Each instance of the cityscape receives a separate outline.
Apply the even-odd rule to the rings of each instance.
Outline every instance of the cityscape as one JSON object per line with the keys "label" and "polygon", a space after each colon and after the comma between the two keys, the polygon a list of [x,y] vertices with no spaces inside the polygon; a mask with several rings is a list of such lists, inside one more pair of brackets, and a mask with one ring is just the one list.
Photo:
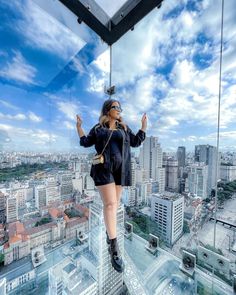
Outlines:
{"label": "cityscape", "polygon": [[[211,284],[202,284],[203,275],[210,274],[214,259],[208,263],[199,257],[202,250],[209,251],[209,255],[218,255],[227,266],[223,268],[215,266],[215,274],[219,282],[214,282],[217,294],[228,294],[236,272],[235,264],[236,242],[235,236],[236,170],[236,152],[219,153],[219,170],[220,180],[217,185],[215,181],[216,161],[216,147],[208,145],[196,145],[194,153],[187,152],[185,146],[180,146],[174,155],[164,152],[157,137],[146,137],[137,157],[132,153],[131,165],[132,177],[132,187],[124,187],[117,221],[119,242],[127,264],[131,269],[134,280],[139,280],[142,273],[147,279],[139,286],[130,285],[130,273],[125,272],[124,277],[112,269],[105,249],[105,232],[101,199],[92,179],[89,174],[91,166],[91,154],[62,153],[0,152],[1,181],[0,190],[1,252],[1,294],[15,294],[21,292],[45,294],[101,294],[117,294],[137,294],[136,288],[141,288],[145,294],[170,294],[194,294],[194,287],[199,292],[210,292]],[[148,266],[156,260],[156,264],[163,263],[163,267],[173,267],[173,273],[165,274],[165,282],[160,279],[159,283],[150,283],[154,271],[161,271],[158,267]],[[199,258],[190,269],[180,270],[184,252]],[[215,204],[216,187],[218,188],[216,250],[212,246],[214,232]],[[154,254],[145,250],[151,235],[158,240]],[[186,272],[197,270],[200,272],[195,280]],[[147,256],[147,264],[139,261],[140,255]],[[107,279],[98,278],[102,268]]]}
{"label": "cityscape", "polygon": [[[150,0],[84,1],[62,0],[0,0],[1,23],[0,72],[0,295],[168,295],[236,295],[236,116],[236,65],[235,61],[236,25],[235,0]],[[102,199],[91,175],[92,160],[95,154],[95,147],[83,148],[76,127],[76,115],[80,115],[85,136],[98,121],[103,102],[109,98],[116,98],[122,108],[121,117],[135,134],[140,130],[142,115],[147,114],[147,126],[145,139],[139,147],[131,148],[131,186],[123,186],[120,204],[117,213],[117,240],[125,268],[121,274],[113,268],[108,249]]]}

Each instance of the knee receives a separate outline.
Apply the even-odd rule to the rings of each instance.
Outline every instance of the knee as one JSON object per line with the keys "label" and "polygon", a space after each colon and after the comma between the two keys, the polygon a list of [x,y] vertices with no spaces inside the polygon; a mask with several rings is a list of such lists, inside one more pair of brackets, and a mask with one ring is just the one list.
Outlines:
{"label": "knee", "polygon": [[106,203],[104,207],[105,207],[105,210],[114,210],[117,206],[117,202],[115,201],[116,202],[111,201],[107,203]]}

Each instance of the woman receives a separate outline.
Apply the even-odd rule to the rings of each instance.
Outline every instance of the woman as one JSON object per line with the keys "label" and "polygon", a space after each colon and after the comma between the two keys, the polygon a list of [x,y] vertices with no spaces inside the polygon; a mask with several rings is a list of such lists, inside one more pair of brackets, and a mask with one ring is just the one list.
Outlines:
{"label": "woman", "polygon": [[146,114],[144,114],[141,121],[142,125],[136,135],[132,131],[123,121],[120,115],[122,111],[119,101],[113,99],[109,99],[104,102],[98,124],[94,125],[86,137],[81,126],[82,124],[82,119],[77,114],[77,130],[80,137],[80,145],[86,147],[91,147],[94,143],[97,154],[101,153],[107,142],[110,136],[110,140],[103,153],[104,159],[104,163],[97,164],[91,166],[90,176],[92,177],[97,188],[102,198],[103,204],[103,211],[107,237],[108,249],[111,256],[111,262],[113,266],[118,272],[122,272],[124,269],[123,261],[119,254],[116,229],[117,212],[122,192],[122,186],[131,186],[131,154],[130,147],[138,147],[145,139],[146,135],[147,119]]}

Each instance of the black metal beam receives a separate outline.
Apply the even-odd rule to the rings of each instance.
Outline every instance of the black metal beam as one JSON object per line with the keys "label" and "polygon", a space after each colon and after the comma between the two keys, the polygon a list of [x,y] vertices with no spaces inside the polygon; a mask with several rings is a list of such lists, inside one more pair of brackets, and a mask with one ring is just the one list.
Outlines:
{"label": "black metal beam", "polygon": [[101,8],[94,0],[58,0],[61,2],[78,17],[78,21],[82,21],[83,22],[87,25],[103,39],[106,43],[108,42],[110,37],[110,33],[108,27],[109,27],[110,19],[107,15]]}
{"label": "black metal beam", "polygon": [[152,10],[156,7],[160,6],[163,0],[128,0],[118,11],[111,19],[108,16],[100,6],[93,0],[58,0],[61,2],[77,16],[79,22],[84,22],[94,31],[109,45],[111,45],[121,38],[125,33],[131,29],[143,18]]}
{"label": "black metal beam", "polygon": [[114,43],[128,31],[131,29],[152,10],[157,7],[161,4],[163,0],[132,0],[126,2],[112,18],[111,20],[112,24],[111,37],[110,41],[112,45]]}

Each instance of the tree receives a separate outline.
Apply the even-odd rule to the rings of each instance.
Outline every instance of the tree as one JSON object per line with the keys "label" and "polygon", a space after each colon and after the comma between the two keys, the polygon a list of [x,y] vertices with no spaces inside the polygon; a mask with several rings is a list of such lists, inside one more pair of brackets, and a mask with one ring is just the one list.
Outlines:
{"label": "tree", "polygon": [[1,254],[0,252],[0,263],[1,265],[4,261],[4,254]]}
{"label": "tree", "polygon": [[184,220],[183,228],[183,232],[186,233],[190,233],[189,225],[188,224],[186,220]]}
{"label": "tree", "polygon": [[126,208],[126,212],[129,216],[131,211],[130,206],[126,206],[125,210]]}

